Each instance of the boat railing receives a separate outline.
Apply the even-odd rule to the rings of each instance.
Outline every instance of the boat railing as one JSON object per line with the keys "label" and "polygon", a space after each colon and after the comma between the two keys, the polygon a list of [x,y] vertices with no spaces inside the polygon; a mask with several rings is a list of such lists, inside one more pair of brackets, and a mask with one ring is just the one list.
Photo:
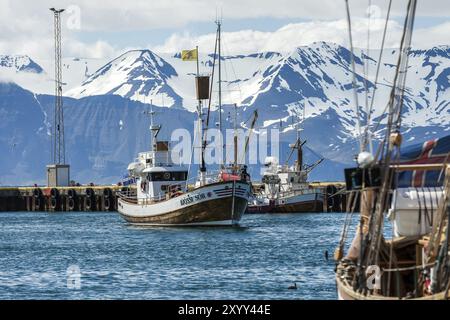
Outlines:
{"label": "boat railing", "polygon": [[137,198],[137,194],[135,191],[134,193],[129,191],[121,191],[117,193],[117,194],[120,199],[126,202],[132,203],[135,204],[151,204],[162,201],[167,199],[167,194],[161,194],[157,196],[152,197],[148,197],[140,199]]}
{"label": "boat railing", "polygon": [[122,190],[118,192],[117,191],[117,196],[121,199],[125,201],[133,203],[137,203],[137,191],[134,189],[128,189],[126,190]]}
{"label": "boat railing", "polygon": [[[206,182],[207,181],[209,183],[219,182],[220,180],[220,171],[210,171],[210,172],[206,174],[203,176]],[[188,186],[194,184],[198,181],[201,181],[202,177],[201,175],[197,175],[193,177],[192,177],[186,181],[186,191],[188,187]]]}
{"label": "boat railing", "polygon": [[303,189],[289,190],[285,191],[281,191],[278,193],[280,197],[285,197],[297,195],[314,194],[319,193],[317,194],[321,194],[322,192],[322,190],[318,188],[305,188]]}
{"label": "boat railing", "polygon": [[[148,197],[140,199],[137,198],[137,191],[134,189],[121,191],[117,193],[118,197],[123,200],[132,203],[146,204],[150,204],[170,199],[184,194],[185,193],[190,191],[190,187],[202,179],[202,175],[197,175],[189,179],[181,182],[180,181],[176,181],[168,185],[167,186],[167,192],[153,197]],[[206,174],[203,177],[206,183],[213,183],[221,181],[220,171],[211,171]]]}

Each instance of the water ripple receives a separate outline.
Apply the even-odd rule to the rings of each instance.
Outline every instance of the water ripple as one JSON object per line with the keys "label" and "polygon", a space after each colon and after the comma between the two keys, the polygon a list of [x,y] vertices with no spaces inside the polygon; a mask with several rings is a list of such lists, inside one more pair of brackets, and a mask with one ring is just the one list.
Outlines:
{"label": "water ripple", "polygon": [[[145,228],[128,225],[115,213],[60,213],[56,214],[19,212],[21,213],[0,213],[0,299],[336,299],[333,269],[335,264],[324,259],[324,251],[328,250],[331,255],[338,240],[344,218],[344,214],[312,214],[248,215],[244,217],[241,228]],[[67,268],[72,265],[80,267],[80,288],[68,287]],[[298,290],[286,290],[294,281],[298,284]]]}

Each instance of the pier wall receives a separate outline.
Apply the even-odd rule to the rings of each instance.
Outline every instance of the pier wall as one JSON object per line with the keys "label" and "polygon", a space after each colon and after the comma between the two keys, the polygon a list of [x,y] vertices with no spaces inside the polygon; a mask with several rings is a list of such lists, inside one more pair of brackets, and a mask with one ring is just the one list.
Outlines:
{"label": "pier wall", "polygon": [[78,186],[76,187],[18,187],[0,188],[0,211],[46,211],[50,212],[69,211],[117,211],[117,204],[118,192],[129,190],[129,187],[115,186]]}
{"label": "pier wall", "polygon": [[[117,204],[118,192],[123,191],[127,191],[134,187],[112,186],[78,186],[76,187],[6,187],[0,188],[0,212],[17,211],[42,211],[53,212],[76,211],[117,211]],[[311,187],[318,188],[323,192],[325,201],[324,200],[323,212],[345,212],[349,211],[348,195],[345,191],[345,185],[339,183],[312,183]],[[253,186],[258,188],[258,183]]]}
{"label": "pier wall", "polygon": [[347,212],[347,194],[345,191],[345,184],[341,182],[317,182],[315,183],[311,183],[310,186],[322,190],[324,197],[324,201],[323,212]]}

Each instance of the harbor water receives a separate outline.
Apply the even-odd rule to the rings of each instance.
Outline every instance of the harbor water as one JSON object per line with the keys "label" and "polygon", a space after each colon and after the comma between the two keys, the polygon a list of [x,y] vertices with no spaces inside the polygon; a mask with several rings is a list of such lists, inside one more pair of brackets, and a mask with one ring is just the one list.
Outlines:
{"label": "harbor water", "polygon": [[[212,228],[187,228],[137,227],[128,224],[115,212],[75,212],[71,213],[5,212],[0,214],[0,299],[336,299],[333,252],[338,242],[345,216],[341,213],[261,215],[245,215],[240,227]],[[298,290],[288,289],[296,281]],[[329,261],[325,257],[325,251],[329,252]]]}

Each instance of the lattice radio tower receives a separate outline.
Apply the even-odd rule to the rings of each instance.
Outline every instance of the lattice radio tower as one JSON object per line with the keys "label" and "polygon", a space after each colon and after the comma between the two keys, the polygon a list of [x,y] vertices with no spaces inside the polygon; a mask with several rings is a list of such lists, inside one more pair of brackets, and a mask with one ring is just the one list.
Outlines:
{"label": "lattice radio tower", "polygon": [[60,9],[50,8],[54,15],[54,29],[55,51],[55,100],[54,125],[52,135],[52,164],[65,164],[65,152],[64,129],[63,101],[62,98],[62,73],[61,50],[61,14],[65,9]]}

